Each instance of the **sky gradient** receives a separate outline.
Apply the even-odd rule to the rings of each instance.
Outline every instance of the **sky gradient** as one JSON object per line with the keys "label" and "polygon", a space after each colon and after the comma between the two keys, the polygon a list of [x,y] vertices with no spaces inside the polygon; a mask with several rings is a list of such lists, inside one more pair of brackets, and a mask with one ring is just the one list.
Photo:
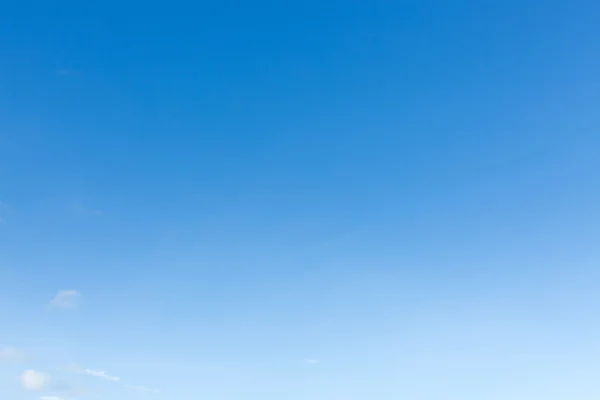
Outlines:
{"label": "sky gradient", "polygon": [[290,400],[584,400],[600,397],[600,78],[600,4],[596,1],[360,1],[148,2],[108,0],[100,3],[35,0],[0,4],[0,398],[8,400],[135,400],[139,399]]}

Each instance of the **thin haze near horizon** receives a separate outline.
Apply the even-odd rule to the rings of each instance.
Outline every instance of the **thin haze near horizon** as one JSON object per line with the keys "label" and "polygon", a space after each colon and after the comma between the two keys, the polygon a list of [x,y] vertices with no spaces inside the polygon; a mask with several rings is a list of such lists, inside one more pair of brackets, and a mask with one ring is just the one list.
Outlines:
{"label": "thin haze near horizon", "polygon": [[171,2],[105,1],[100,3],[25,1],[0,5],[0,398],[9,400],[254,399],[324,400],[403,399],[438,400],[585,400],[600,397],[600,248],[600,79],[600,3],[593,1],[433,1]]}

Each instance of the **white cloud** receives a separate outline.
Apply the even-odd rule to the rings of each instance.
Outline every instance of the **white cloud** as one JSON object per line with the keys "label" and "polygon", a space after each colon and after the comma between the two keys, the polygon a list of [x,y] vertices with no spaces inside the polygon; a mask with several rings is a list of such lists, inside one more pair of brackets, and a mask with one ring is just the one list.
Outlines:
{"label": "white cloud", "polygon": [[116,376],[112,376],[108,374],[102,370],[97,370],[86,368],[82,368],[76,365],[72,365],[67,369],[70,371],[77,374],[83,374],[92,376],[104,379],[108,381],[118,382],[122,379]]}
{"label": "white cloud", "polygon": [[93,376],[102,378],[109,381],[118,382],[120,381],[120,377],[112,376],[108,375],[105,371],[99,370],[85,369],[82,371],[86,374]]}
{"label": "white cloud", "polygon": [[21,384],[24,389],[32,391],[42,391],[47,387],[51,380],[49,375],[44,373],[33,370],[26,370],[20,377]]}
{"label": "white cloud", "polygon": [[0,348],[0,361],[17,361],[22,359],[23,355],[20,351],[13,347],[7,346],[9,347]]}
{"label": "white cloud", "polygon": [[42,396],[41,395],[40,400],[62,400],[64,399],[58,396]]}
{"label": "white cloud", "polygon": [[150,388],[148,387],[136,385],[129,385],[126,387],[142,392],[158,394],[161,392],[159,390]]}
{"label": "white cloud", "polygon": [[51,306],[57,308],[62,308],[69,309],[76,308],[80,301],[81,297],[80,293],[75,290],[60,290],[57,294],[53,300],[50,303]]}

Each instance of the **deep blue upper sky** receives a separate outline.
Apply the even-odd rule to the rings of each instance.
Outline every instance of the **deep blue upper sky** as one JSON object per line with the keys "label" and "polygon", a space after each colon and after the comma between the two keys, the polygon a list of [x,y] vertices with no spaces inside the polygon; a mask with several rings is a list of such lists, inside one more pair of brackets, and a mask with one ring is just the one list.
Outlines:
{"label": "deep blue upper sky", "polygon": [[[0,363],[0,397],[28,400],[42,396],[111,398],[312,399],[587,399],[600,395],[597,382],[600,322],[597,317],[600,208],[600,5],[593,1],[430,1],[149,2],[107,0],[101,3],[24,1],[0,4],[0,358],[20,358],[20,362]],[[19,389],[19,375],[26,369],[45,372],[72,389],[49,385],[40,393]],[[49,304],[59,290],[76,290],[81,301],[75,310]],[[98,368],[123,378],[116,383],[84,370]],[[160,389],[161,394],[140,390],[137,384]]]}

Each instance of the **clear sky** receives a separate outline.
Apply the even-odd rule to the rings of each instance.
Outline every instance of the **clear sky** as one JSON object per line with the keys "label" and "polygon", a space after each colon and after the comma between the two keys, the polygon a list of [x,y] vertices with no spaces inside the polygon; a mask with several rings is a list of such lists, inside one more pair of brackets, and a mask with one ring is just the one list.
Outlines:
{"label": "clear sky", "polygon": [[101,1],[0,1],[0,397],[4,400],[135,400],[139,399],[290,400],[584,400],[600,397],[600,3],[590,0],[414,1],[344,0],[181,2]]}

